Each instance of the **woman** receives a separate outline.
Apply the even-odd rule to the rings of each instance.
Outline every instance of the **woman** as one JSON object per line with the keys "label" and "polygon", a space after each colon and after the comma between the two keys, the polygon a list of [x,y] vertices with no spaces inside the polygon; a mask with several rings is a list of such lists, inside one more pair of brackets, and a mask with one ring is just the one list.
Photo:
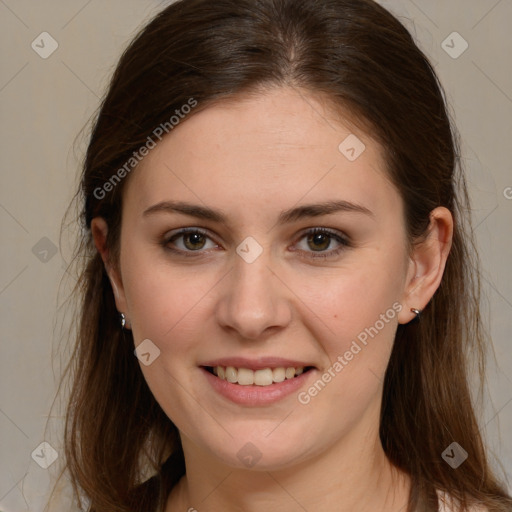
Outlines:
{"label": "woman", "polygon": [[94,512],[199,510],[448,511],[511,510],[512,501],[489,467],[470,398],[466,365],[468,354],[481,358],[484,350],[478,310],[478,282],[466,218],[467,195],[456,144],[436,74],[407,31],[392,15],[371,0],[182,0],[166,8],[142,30],[121,58],[96,121],[85,160],[81,186],[85,232],[78,254],[86,260],[80,287],[83,300],[76,349],[69,372],[73,380],[66,431],[67,463],[76,491]]}

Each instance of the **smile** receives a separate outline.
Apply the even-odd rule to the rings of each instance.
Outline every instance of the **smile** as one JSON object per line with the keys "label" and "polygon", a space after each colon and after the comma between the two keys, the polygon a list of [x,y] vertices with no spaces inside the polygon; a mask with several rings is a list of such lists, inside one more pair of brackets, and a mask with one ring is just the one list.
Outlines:
{"label": "smile", "polygon": [[269,386],[276,383],[280,383],[286,380],[292,379],[310,370],[313,367],[285,367],[267,368],[255,370],[247,368],[238,368],[231,366],[216,366],[214,367],[205,367],[205,369],[220,379],[230,383],[245,386],[255,385],[258,386]]}
{"label": "smile", "polygon": [[293,366],[289,365],[281,366],[272,366],[278,362],[271,362],[255,364],[248,364],[257,368],[248,368],[240,361],[240,366],[226,365],[226,366],[216,363],[211,366],[201,365],[200,368],[210,388],[218,395],[236,404],[250,407],[267,406],[279,401],[303,388],[319,371],[313,366]]}

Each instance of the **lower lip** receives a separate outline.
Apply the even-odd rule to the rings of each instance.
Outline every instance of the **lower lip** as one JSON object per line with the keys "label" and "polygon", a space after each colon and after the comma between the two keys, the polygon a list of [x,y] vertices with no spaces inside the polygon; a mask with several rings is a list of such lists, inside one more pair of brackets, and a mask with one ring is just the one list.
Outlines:
{"label": "lower lip", "polygon": [[258,406],[272,404],[297,391],[316,370],[312,369],[293,378],[279,383],[274,383],[268,386],[244,385],[234,384],[219,378],[205,369],[201,367],[202,372],[215,391],[237,404],[251,406]]}

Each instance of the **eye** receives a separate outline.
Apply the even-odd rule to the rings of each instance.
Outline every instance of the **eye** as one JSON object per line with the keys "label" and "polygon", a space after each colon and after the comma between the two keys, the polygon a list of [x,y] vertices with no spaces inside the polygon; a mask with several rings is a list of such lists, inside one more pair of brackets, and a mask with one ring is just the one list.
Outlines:
{"label": "eye", "polygon": [[[203,249],[209,249],[219,247],[211,239],[208,233],[198,228],[187,228],[181,230],[176,233],[168,235],[163,242],[164,247],[165,247],[171,251],[182,253],[187,256],[192,252],[204,252]],[[208,241],[212,244],[208,248]]]}
{"label": "eye", "polygon": [[[296,245],[298,251],[308,258],[323,258],[334,257],[350,246],[349,240],[343,234],[324,228],[313,228],[303,234]],[[165,237],[162,244],[165,249],[174,253],[185,256],[199,256],[203,254],[208,250],[220,247],[215,243],[207,232],[199,228],[190,227],[192,228],[184,228]],[[331,247],[335,244],[335,248]]]}
{"label": "eye", "polygon": [[[297,244],[300,251],[306,253],[305,257],[316,258],[323,258],[334,257],[350,246],[348,239],[340,233],[324,228],[315,228],[304,233],[300,240],[304,240],[304,242]],[[335,244],[337,244],[336,248],[326,251],[333,246],[333,240]]]}

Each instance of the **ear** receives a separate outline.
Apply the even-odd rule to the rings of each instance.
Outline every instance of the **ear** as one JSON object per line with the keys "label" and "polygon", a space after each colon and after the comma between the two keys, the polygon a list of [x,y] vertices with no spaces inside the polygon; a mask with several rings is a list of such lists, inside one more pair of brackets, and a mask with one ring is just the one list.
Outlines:
{"label": "ear", "polygon": [[404,324],[415,318],[415,313],[411,312],[411,307],[422,311],[434,295],[440,284],[452,244],[453,232],[453,218],[451,213],[446,207],[438,207],[430,212],[430,221],[426,235],[422,240],[414,244],[412,252],[410,256],[408,274],[402,302],[404,306],[398,317],[399,323]]}
{"label": "ear", "polygon": [[102,259],[114,293],[117,310],[127,316],[127,303],[121,278],[111,262],[109,252],[106,244],[108,231],[108,226],[105,220],[101,217],[94,217],[91,222],[91,232],[96,247]]}

